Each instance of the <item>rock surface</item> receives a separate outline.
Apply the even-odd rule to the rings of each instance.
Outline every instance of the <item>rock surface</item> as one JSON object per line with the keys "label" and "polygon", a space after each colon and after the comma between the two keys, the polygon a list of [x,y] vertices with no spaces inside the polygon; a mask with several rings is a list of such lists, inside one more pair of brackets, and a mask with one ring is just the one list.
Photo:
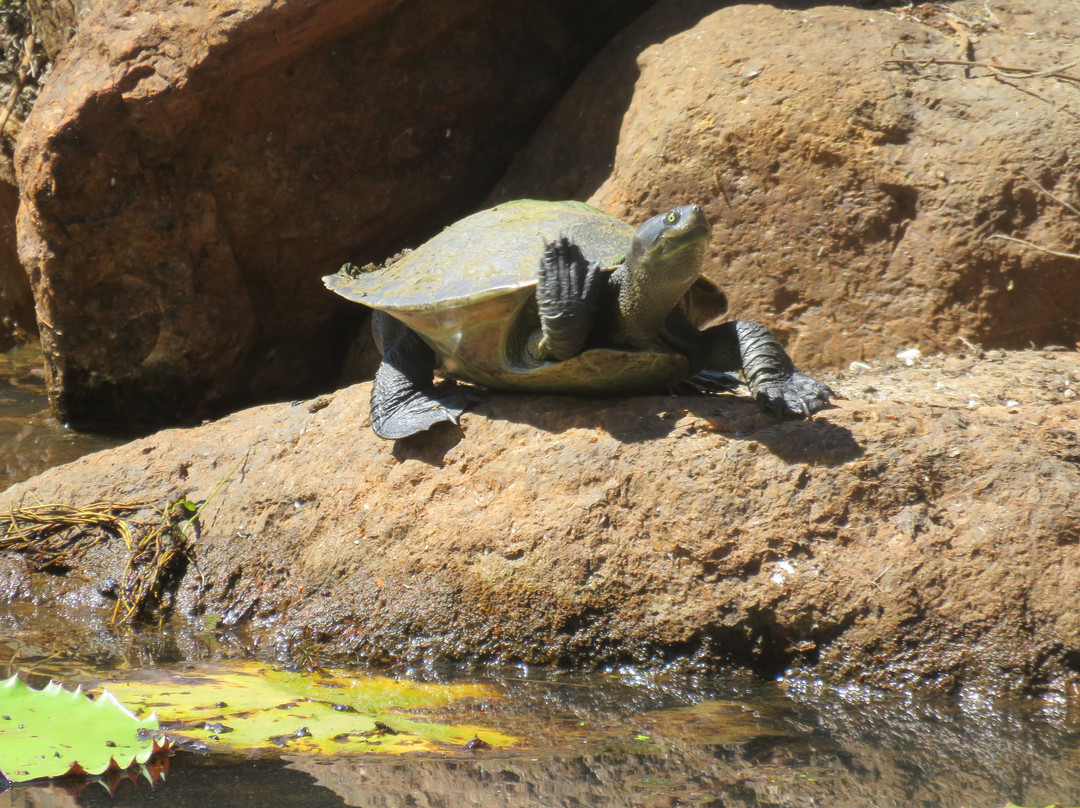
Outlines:
{"label": "rock surface", "polygon": [[[1074,63],[1080,40],[1080,18],[1056,0],[965,0],[867,9],[875,4],[765,3],[730,5],[663,0],[610,44],[580,77],[490,198],[495,201],[523,196],[585,199],[618,216],[640,221],[680,200],[704,204],[713,224],[713,246],[705,270],[726,287],[737,317],[765,322],[785,340],[797,362],[808,367],[834,366],[859,356],[882,357],[915,345],[925,352],[958,351],[963,338],[988,346],[1072,345],[1080,336],[1078,259],[1039,250],[1080,253],[1080,188],[1072,145],[1080,139],[1079,72]],[[1024,238],[1032,247],[996,237]]]}
{"label": "rock surface", "polygon": [[[200,427],[162,432],[47,472],[0,495],[5,512],[10,503],[206,499],[220,486],[203,515],[192,563],[175,591],[176,615],[219,615],[223,626],[244,626],[265,653],[377,663],[437,660],[658,666],[674,660],[705,671],[742,667],[770,677],[790,668],[845,681],[949,691],[971,684],[1025,691],[1066,690],[1080,682],[1080,623],[1075,606],[1080,575],[1080,353],[996,352],[919,359],[913,367],[863,368],[827,380],[848,397],[810,421],[779,422],[758,412],[750,400],[731,396],[612,399],[495,396],[451,428],[397,443],[381,442],[368,429],[366,383],[314,401],[258,407]],[[119,580],[128,555],[118,540],[89,553],[66,579],[27,574],[22,557],[7,557],[7,587],[13,598],[98,604],[103,580]]]}
{"label": "rock surface", "polygon": [[29,341],[36,333],[33,299],[29,283],[17,253],[16,222],[18,198],[12,155],[15,143],[49,68],[44,50],[36,37],[38,31],[26,0],[11,0],[0,5],[0,99],[0,187],[0,351],[8,349],[17,343]]}
{"label": "rock surface", "polygon": [[30,117],[16,156],[22,200],[19,219],[20,253],[32,279],[55,407],[62,420],[79,424],[190,417],[216,405],[298,393],[333,381],[349,341],[342,306],[318,281],[347,260],[381,260],[406,238],[421,238],[482,199],[518,148],[594,50],[645,6],[645,0],[536,3],[481,0],[449,4],[436,0],[285,0],[201,0],[195,3],[102,1],[84,16]]}
{"label": "rock surface", "polygon": [[[185,418],[264,398],[302,395],[337,378],[359,314],[324,292],[317,279],[347,260],[380,260],[477,206],[542,116],[597,47],[649,4],[647,0],[541,4],[476,0],[450,7],[432,0],[286,0],[201,0],[192,4],[33,0],[47,52],[60,60],[19,147],[20,253],[34,283],[55,408],[63,421],[84,425]],[[1079,297],[1075,161],[1068,147],[1080,137],[1076,67],[1067,67],[1080,37],[1080,22],[1055,0],[893,4],[742,4],[715,10],[714,2],[663,0],[619,37],[583,74],[492,196],[588,197],[601,207],[636,222],[678,200],[703,202],[716,225],[708,271],[727,288],[737,315],[771,325],[805,367],[828,367],[909,347],[955,351],[964,338],[989,346],[1071,345],[1080,335],[1071,302]],[[77,20],[80,28],[69,47],[59,50]]]}
{"label": "rock surface", "polygon": [[16,343],[25,341],[36,333],[33,298],[28,280],[18,256],[14,227],[18,206],[18,194],[9,158],[0,153],[0,351],[9,349]]}
{"label": "rock surface", "polygon": [[34,32],[48,61],[54,61],[76,32],[81,22],[93,10],[96,0],[24,0],[33,20]]}

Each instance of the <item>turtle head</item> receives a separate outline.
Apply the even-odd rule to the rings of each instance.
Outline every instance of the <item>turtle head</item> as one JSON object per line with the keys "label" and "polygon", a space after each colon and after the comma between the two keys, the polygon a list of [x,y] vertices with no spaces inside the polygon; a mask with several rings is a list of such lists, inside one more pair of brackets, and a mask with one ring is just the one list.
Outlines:
{"label": "turtle head", "polygon": [[708,242],[710,229],[702,209],[697,204],[676,207],[641,224],[635,233],[625,261],[618,273],[619,298],[618,304],[619,340],[643,348],[654,343],[668,314],[675,308],[700,275],[700,270]]}
{"label": "turtle head", "polygon": [[679,298],[700,274],[700,268],[708,241],[710,229],[702,209],[697,205],[686,205],[674,208],[644,222],[635,233],[626,262],[628,271],[633,275],[639,275],[651,285],[680,287],[675,297]]}

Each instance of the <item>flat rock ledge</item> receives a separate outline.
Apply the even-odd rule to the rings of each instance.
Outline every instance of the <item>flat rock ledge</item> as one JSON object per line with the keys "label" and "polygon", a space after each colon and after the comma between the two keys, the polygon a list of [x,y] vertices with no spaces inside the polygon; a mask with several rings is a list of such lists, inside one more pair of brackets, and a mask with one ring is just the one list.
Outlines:
{"label": "flat rock ledge", "polygon": [[[495,396],[464,417],[461,425],[397,443],[381,442],[368,429],[366,383],[311,401],[256,407],[199,427],[165,431],[48,471],[1,494],[0,503],[208,499],[190,566],[174,586],[173,622],[213,619],[219,627],[243,628],[262,654],[364,663],[466,662],[658,667],[673,664],[703,671],[746,670],[771,677],[785,671],[871,685],[953,691],[973,684],[1013,692],[1076,691],[1080,670],[1080,354],[1073,351],[1005,352],[920,358],[912,366],[858,367],[827,379],[845,398],[810,421],[775,421],[738,396],[607,399]],[[86,554],[66,576],[32,573],[24,556],[2,558],[6,598],[45,606],[57,598],[111,610],[101,581],[121,578],[128,552],[118,539]]]}

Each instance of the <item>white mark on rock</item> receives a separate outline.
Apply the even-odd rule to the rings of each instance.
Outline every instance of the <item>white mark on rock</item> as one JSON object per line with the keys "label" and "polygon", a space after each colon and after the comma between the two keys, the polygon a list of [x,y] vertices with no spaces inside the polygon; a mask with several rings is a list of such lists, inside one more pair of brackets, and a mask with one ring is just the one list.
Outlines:
{"label": "white mark on rock", "polygon": [[905,365],[910,366],[914,365],[917,360],[922,356],[921,351],[917,348],[912,347],[899,352],[896,355],[897,358],[903,361]]}

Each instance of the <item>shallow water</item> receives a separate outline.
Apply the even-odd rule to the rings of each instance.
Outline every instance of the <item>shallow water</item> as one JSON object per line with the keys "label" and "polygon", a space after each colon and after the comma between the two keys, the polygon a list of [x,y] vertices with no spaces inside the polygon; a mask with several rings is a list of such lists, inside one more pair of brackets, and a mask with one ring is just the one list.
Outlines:
{"label": "shallow water", "polygon": [[40,349],[35,346],[23,346],[0,354],[0,492],[15,483],[29,478],[48,468],[69,462],[83,455],[118,444],[118,439],[75,432],[65,428],[49,415]]}
{"label": "shallow water", "polygon": [[[838,689],[803,683],[744,683],[629,673],[577,676],[520,669],[478,678],[502,695],[492,701],[457,704],[440,712],[438,721],[480,724],[521,739],[515,747],[473,751],[455,748],[440,754],[381,756],[371,752],[332,758],[312,758],[283,752],[279,758],[250,759],[213,757],[179,750],[170,760],[167,777],[153,786],[141,779],[113,782],[114,794],[99,782],[90,784],[75,797],[53,786],[18,786],[0,797],[0,805],[167,805],[176,807],[295,805],[404,806],[715,806],[935,806],[1076,805],[1080,796],[1080,739],[1076,719],[1062,704],[1030,701],[992,703],[975,697],[939,702],[885,696],[854,688]],[[423,680],[460,681],[464,675],[451,670],[411,672]]]}
{"label": "shallow water", "polygon": [[[414,755],[307,758],[285,752],[275,758],[244,759],[176,751],[165,779],[153,785],[138,777],[103,783],[17,786],[0,795],[0,808],[7,806],[265,806],[533,806],[923,806],[1080,805],[1080,710],[1055,700],[995,700],[973,691],[949,700],[903,697],[804,682],[742,682],[623,672],[579,676],[515,668],[481,678],[503,695],[498,700],[455,707],[439,719],[488,726],[523,740],[511,748]],[[175,628],[119,637],[90,606],[69,603],[57,611],[17,602],[0,604],[0,675],[19,671],[38,686],[51,675],[68,682],[93,681],[104,669],[164,668],[181,661],[245,654],[243,635]],[[48,417],[39,355],[29,348],[0,355],[0,488],[116,442],[64,430]],[[454,681],[477,675],[443,669],[405,672],[414,679]]]}

